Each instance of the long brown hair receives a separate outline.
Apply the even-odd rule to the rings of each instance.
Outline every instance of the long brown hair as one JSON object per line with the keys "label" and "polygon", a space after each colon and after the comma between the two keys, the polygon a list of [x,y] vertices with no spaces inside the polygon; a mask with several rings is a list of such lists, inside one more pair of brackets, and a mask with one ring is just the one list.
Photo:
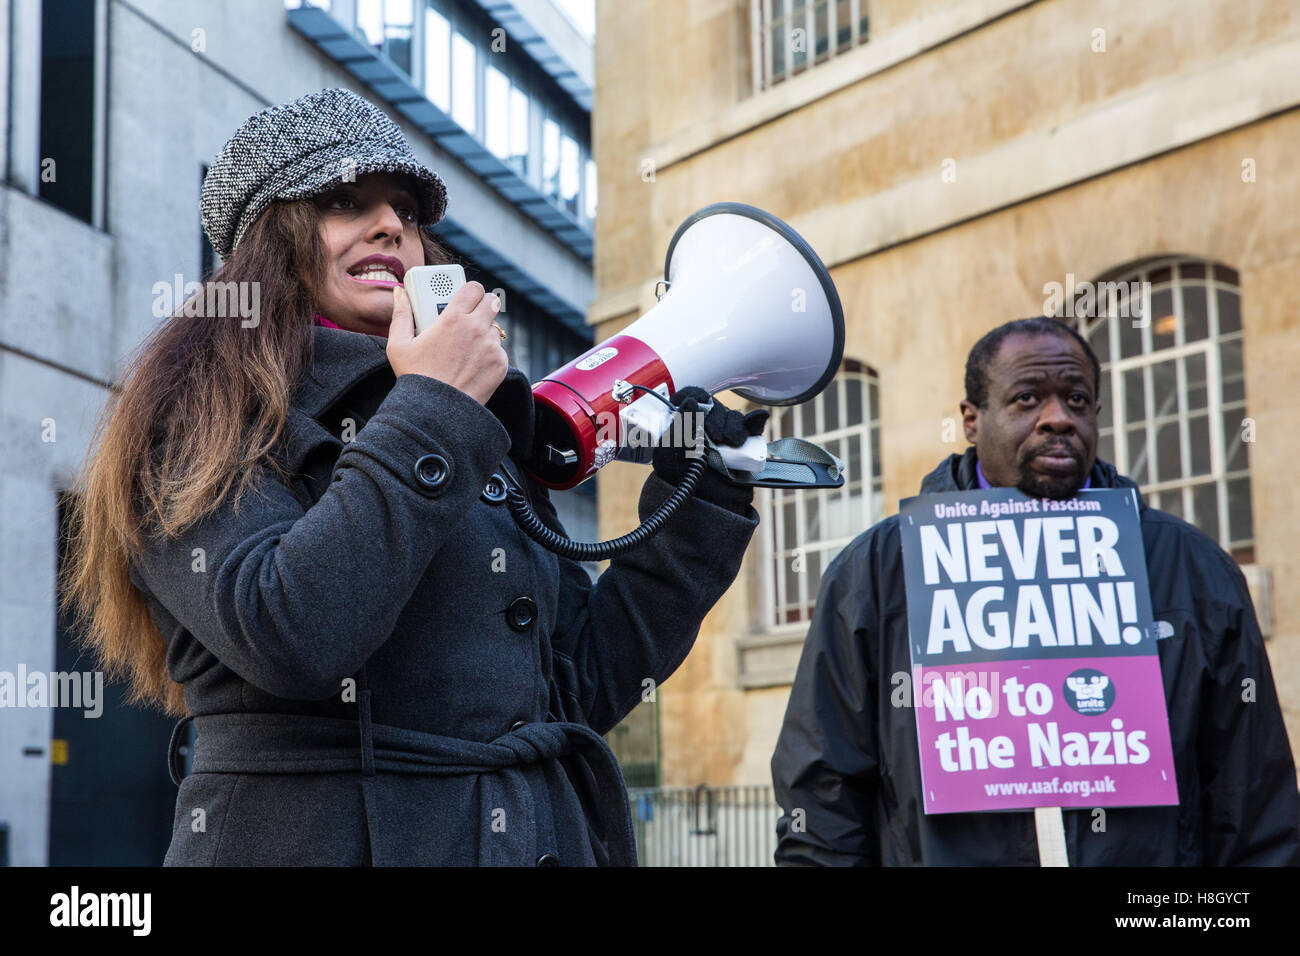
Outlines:
{"label": "long brown hair", "polygon": [[[166,645],[142,595],[129,580],[129,552],[141,548],[145,528],[159,529],[171,537],[212,512],[233,492],[235,510],[264,462],[284,481],[288,477],[272,452],[282,436],[293,392],[312,359],[314,302],[327,265],[314,199],[273,203],[248,230],[228,260],[142,342],[129,358],[96,425],[87,457],[74,484],[67,534],[69,559],[60,572],[62,606],[103,672],[127,680],[129,701],[158,706],[175,717],[187,713],[181,686],[170,678],[165,665]],[[212,317],[210,306],[236,288],[257,289],[257,320]],[[426,265],[449,262],[450,256],[423,228],[419,230]]]}

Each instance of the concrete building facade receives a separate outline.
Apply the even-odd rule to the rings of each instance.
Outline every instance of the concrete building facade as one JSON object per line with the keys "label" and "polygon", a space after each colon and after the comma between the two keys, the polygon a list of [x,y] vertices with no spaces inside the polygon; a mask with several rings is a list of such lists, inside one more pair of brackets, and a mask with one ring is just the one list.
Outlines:
{"label": "concrete building facade", "polygon": [[[91,430],[123,362],[159,319],[159,289],[200,279],[214,264],[201,230],[198,204],[203,172],[241,122],[260,109],[326,87],[347,86],[386,110],[402,127],[415,153],[445,179],[451,201],[438,235],[467,265],[468,275],[506,293],[504,319],[515,363],[537,378],[587,347],[595,173],[590,161],[591,41],[548,0],[323,0],[313,5],[277,0],[17,0],[0,5],[0,240],[0,653],[0,673],[86,671],[56,613],[60,492],[70,487],[90,444]],[[46,705],[0,707],[0,865],[159,863],[170,830],[176,792],[165,770],[167,722],[155,716],[125,715],[107,688],[108,708],[100,720],[81,720],[82,712]],[[571,535],[592,538],[596,521],[594,492],[558,503]]]}

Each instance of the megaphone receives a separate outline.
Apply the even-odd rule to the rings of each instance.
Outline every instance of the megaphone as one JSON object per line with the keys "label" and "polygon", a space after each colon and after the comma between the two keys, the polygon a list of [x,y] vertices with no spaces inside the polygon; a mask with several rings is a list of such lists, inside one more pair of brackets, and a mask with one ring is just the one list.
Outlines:
{"label": "megaphone", "polygon": [[[663,280],[657,285],[658,304],[629,326],[538,381],[533,387],[535,422],[533,451],[524,468],[541,484],[559,491],[577,486],[615,458],[645,461],[672,419],[666,399],[685,385],[700,386],[711,394],[729,389],[749,401],[776,406],[800,404],[816,396],[830,383],[842,363],[845,321],[840,301],[826,266],[801,236],[775,215],[742,203],[721,202],[697,210],[680,225],[667,248]],[[762,440],[756,438],[758,453],[719,448],[728,466],[757,472],[762,466]]]}

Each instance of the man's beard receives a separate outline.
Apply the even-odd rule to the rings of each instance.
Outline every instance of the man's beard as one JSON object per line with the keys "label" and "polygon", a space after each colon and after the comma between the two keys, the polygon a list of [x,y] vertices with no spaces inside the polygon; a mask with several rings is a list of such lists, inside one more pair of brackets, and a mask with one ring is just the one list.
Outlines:
{"label": "man's beard", "polygon": [[1086,478],[1084,463],[1081,459],[1075,459],[1075,466],[1069,473],[1051,474],[1036,473],[1028,469],[1031,457],[1021,463],[1020,473],[1021,477],[1017,485],[1018,490],[1032,497],[1056,499],[1067,499],[1073,497],[1082,486]]}

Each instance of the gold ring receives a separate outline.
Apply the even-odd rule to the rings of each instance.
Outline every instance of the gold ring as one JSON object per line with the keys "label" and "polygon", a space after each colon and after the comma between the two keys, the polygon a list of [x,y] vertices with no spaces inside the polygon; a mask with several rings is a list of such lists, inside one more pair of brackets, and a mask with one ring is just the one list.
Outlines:
{"label": "gold ring", "polygon": [[497,330],[500,336],[500,341],[503,342],[506,340],[506,332],[496,323],[492,321],[491,326]]}

